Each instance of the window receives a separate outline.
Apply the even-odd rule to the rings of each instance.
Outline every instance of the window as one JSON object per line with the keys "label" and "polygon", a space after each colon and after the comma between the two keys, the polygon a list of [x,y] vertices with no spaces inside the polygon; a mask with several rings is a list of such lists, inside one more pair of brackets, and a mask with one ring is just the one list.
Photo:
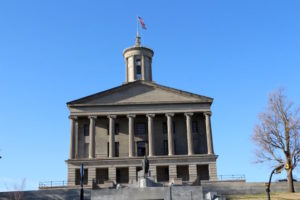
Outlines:
{"label": "window", "polygon": [[[117,123],[115,123],[115,135],[118,135],[119,133],[119,124]],[[107,135],[109,135],[109,124],[107,124]]]}
{"label": "window", "polygon": [[146,129],[147,131],[146,127],[146,123],[137,123],[136,126],[136,132],[135,130],[136,135],[142,135],[146,134]]}
{"label": "window", "polygon": [[119,157],[119,142],[115,142],[115,157]]}
{"label": "window", "polygon": [[139,65],[136,66],[137,74],[137,79],[140,80],[141,80],[141,66]]}
{"label": "window", "polygon": [[84,136],[89,136],[89,124],[84,124],[84,128],[83,126],[84,130]]}
{"label": "window", "polygon": [[115,135],[118,135],[119,133],[119,124],[117,122],[115,125]]}
{"label": "window", "polygon": [[108,179],[108,168],[97,168],[96,171],[96,184],[103,184],[105,180],[106,182]]}
{"label": "window", "polygon": [[145,156],[146,154],[146,143],[143,141],[139,142],[137,142],[137,156]]}
{"label": "window", "polygon": [[198,133],[198,125],[197,121],[192,121],[192,132],[194,133]]}
{"label": "window", "polygon": [[163,142],[163,147],[164,155],[168,155],[168,142],[169,141],[165,140]]}
{"label": "window", "polygon": [[[80,169],[76,169],[75,172],[75,185],[80,185],[80,176],[81,178],[80,173]],[[84,185],[87,185],[88,181],[88,169],[84,169],[84,173],[83,182]]]}
{"label": "window", "polygon": [[109,157],[109,142],[107,142],[107,157]]}
{"label": "window", "polygon": [[136,71],[137,79],[140,80],[141,80],[141,59],[137,58],[139,59],[136,59]]}
{"label": "window", "polygon": [[163,134],[167,134],[167,123],[165,122],[163,122]]}

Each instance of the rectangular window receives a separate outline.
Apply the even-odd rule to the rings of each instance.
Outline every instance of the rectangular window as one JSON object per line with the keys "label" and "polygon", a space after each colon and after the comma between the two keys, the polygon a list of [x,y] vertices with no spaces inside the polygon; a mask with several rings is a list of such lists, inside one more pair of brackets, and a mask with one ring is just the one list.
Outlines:
{"label": "rectangular window", "polygon": [[163,140],[163,145],[164,155],[168,155],[168,141],[167,140]]}
{"label": "rectangular window", "polygon": [[83,126],[84,130],[84,136],[89,136],[89,124],[84,124],[84,128]]}
{"label": "rectangular window", "polygon": [[192,132],[194,133],[198,133],[198,125],[197,121],[192,121]]}
{"label": "rectangular window", "polygon": [[163,122],[163,134],[167,134],[167,123],[165,122]]}
{"label": "rectangular window", "polygon": [[143,135],[147,133],[146,124],[147,123],[137,123],[136,126],[136,132],[135,130],[136,135]]}
{"label": "rectangular window", "polygon": [[96,171],[96,184],[102,184],[105,182],[103,181],[108,181],[108,168],[97,168]]}
{"label": "rectangular window", "polygon": [[145,156],[146,154],[146,143],[143,141],[139,141],[141,142],[137,142],[137,156]]}
{"label": "rectangular window", "polygon": [[107,157],[109,157],[109,142],[107,142]]}
{"label": "rectangular window", "polygon": [[[81,177],[80,173],[80,169],[76,169],[75,172],[75,185],[80,185],[80,177]],[[83,184],[86,185],[87,185],[88,181],[88,169],[84,169],[84,173]]]}
{"label": "rectangular window", "polygon": [[118,135],[119,133],[119,124],[117,122],[115,125],[115,135]]}
{"label": "rectangular window", "polygon": [[141,67],[142,66],[138,65],[136,67],[137,73],[136,71],[137,80],[141,80]]}
{"label": "rectangular window", "polygon": [[115,157],[119,157],[119,142],[115,142]]}

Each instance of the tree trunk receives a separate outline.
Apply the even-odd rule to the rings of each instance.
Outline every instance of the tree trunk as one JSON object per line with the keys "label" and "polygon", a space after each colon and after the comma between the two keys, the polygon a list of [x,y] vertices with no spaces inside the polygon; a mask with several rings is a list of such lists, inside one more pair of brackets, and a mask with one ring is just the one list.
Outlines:
{"label": "tree trunk", "polygon": [[288,192],[295,192],[294,188],[293,179],[292,173],[292,169],[291,168],[287,170],[287,180],[288,188]]}

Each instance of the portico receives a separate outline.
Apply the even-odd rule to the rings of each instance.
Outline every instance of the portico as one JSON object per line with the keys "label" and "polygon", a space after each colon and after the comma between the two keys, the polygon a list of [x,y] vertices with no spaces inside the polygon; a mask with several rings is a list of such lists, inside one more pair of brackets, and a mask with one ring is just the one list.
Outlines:
{"label": "portico", "polygon": [[[111,158],[116,157],[115,152],[115,120],[118,118],[118,115],[90,115],[88,116],[70,116],[71,123],[71,127],[70,152],[70,159],[74,159],[79,158],[77,145],[79,141],[78,132],[78,118],[85,118],[89,119],[89,148],[88,159],[95,159],[95,140],[96,120],[104,120],[103,118],[107,117],[109,120],[109,153],[107,157]],[[186,119],[185,131],[186,135],[187,155],[194,155],[193,133],[192,126],[192,116],[195,114],[190,112],[188,113],[176,113],[176,115],[184,115]],[[137,114],[125,114],[120,116],[127,116],[128,126],[128,157],[133,157],[138,156],[135,151],[135,147],[134,136],[135,138],[134,121]],[[154,122],[155,114],[145,114],[143,115],[139,114],[140,117],[145,116],[148,122],[147,130],[148,136],[147,143],[148,141],[148,152],[147,156],[156,156],[154,147],[156,142],[153,138],[154,130]],[[173,124],[175,113],[165,113],[167,114],[159,113],[166,116],[167,126],[168,155],[169,156],[177,155],[174,151],[174,126]],[[212,137],[211,132],[210,118],[211,114],[210,112],[203,112],[201,113],[196,113],[205,116],[205,122],[206,126],[205,133],[206,137],[207,149],[208,154],[213,154],[213,148],[211,140]]]}

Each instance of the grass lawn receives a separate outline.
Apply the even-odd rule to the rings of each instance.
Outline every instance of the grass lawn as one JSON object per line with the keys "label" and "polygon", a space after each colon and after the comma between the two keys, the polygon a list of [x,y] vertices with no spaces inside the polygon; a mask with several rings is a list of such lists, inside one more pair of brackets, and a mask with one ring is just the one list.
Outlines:
{"label": "grass lawn", "polygon": [[[248,195],[231,195],[226,197],[226,199],[233,200],[240,200],[238,199],[245,200],[265,200],[267,199],[267,195],[265,192],[264,194]],[[271,193],[271,200],[300,200],[300,193]]]}

